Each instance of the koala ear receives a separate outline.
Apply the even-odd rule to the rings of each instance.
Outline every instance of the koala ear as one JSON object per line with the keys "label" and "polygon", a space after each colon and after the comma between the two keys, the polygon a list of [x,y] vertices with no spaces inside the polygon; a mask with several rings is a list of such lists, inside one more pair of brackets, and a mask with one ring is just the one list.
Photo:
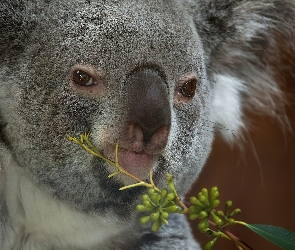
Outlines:
{"label": "koala ear", "polygon": [[282,59],[289,50],[294,52],[295,36],[295,25],[294,21],[295,11],[295,2],[291,0],[261,0],[257,1],[217,0],[202,1],[193,7],[198,13],[194,15],[194,22],[204,46],[209,77],[213,84],[213,121],[221,124],[228,129],[226,135],[232,135],[231,130],[237,131],[243,125],[242,118],[242,110],[247,109],[251,112],[258,113],[265,113],[276,118],[281,122],[287,121],[284,117],[285,96],[276,81],[278,74],[286,67],[286,63],[282,63]]}

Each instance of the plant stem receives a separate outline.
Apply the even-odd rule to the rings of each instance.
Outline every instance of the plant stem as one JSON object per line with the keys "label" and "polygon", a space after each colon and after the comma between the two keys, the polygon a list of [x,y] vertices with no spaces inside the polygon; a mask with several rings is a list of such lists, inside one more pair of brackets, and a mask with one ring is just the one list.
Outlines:
{"label": "plant stem", "polygon": [[150,185],[147,183],[143,182],[140,182],[126,186],[122,187],[119,189],[120,191],[135,187],[142,186],[149,187],[146,185]]}
{"label": "plant stem", "polygon": [[154,187],[156,187],[153,181],[153,173],[152,168],[149,173],[150,181],[151,185]]}
{"label": "plant stem", "polygon": [[182,202],[179,196],[177,196],[176,199],[176,204],[179,205],[182,209],[181,213],[184,214],[188,214],[189,210],[187,206]]}
{"label": "plant stem", "polygon": [[222,230],[221,228],[221,231],[234,241],[236,245],[240,247],[245,250],[253,250],[252,248],[240,239],[227,230],[228,229],[223,228]]}
{"label": "plant stem", "polygon": [[151,187],[159,193],[161,193],[161,190],[158,188],[156,186],[153,181],[153,173],[152,168],[149,173],[150,181],[150,183]]}
{"label": "plant stem", "polygon": [[220,227],[215,224],[215,223],[210,220],[209,219],[209,223],[213,226],[217,227],[218,229],[219,230],[231,239],[236,245],[238,247],[242,248],[244,250],[254,250],[251,247],[244,242],[229,231],[225,228]]}

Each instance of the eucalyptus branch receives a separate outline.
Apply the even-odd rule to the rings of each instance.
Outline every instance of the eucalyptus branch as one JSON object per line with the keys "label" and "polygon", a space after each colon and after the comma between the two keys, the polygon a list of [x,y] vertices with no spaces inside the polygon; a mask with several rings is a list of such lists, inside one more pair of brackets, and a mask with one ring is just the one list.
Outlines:
{"label": "eucalyptus branch", "polygon": [[223,226],[224,227],[220,227],[216,225],[217,224],[210,220],[209,219],[209,224],[217,228],[221,234],[220,237],[221,237],[225,238],[234,242],[236,246],[240,249],[247,250],[253,250],[252,248],[240,239],[234,235]]}
{"label": "eucalyptus branch", "polygon": [[[174,178],[171,174],[167,174],[166,179],[166,187],[161,189],[156,186],[153,180],[153,173],[150,169],[149,176],[149,183],[141,179],[130,173],[120,166],[118,156],[119,146],[116,142],[115,149],[115,162],[102,155],[96,147],[89,140],[90,132],[79,135],[79,139],[69,136],[68,139],[79,145],[89,153],[105,161],[118,170],[110,174],[107,178],[112,178],[120,174],[127,176],[133,179],[136,183],[122,187],[118,190],[124,190],[137,187],[144,187],[148,188],[148,192],[142,195],[142,203],[137,205],[136,208],[139,212],[151,213],[140,218],[140,223],[144,224],[152,221],[152,230],[157,231],[163,224],[167,226],[170,213],[176,213],[187,214],[190,220],[198,219],[198,230],[214,238],[205,245],[204,250],[211,250],[218,238],[224,238],[233,242],[241,250],[253,250],[251,247],[230,232],[226,227],[230,225],[239,224],[246,226],[275,244],[287,250],[295,249],[295,234],[285,229],[272,226],[262,225],[253,225],[240,221],[236,221],[233,217],[239,214],[241,210],[237,208],[230,212],[232,202],[227,200],[224,211],[216,210],[220,203],[219,198],[219,193],[217,187],[212,187],[209,194],[208,190],[204,188],[198,193],[198,197],[190,197],[191,206],[189,208],[181,201],[174,184]],[[210,226],[218,230],[213,230]],[[277,234],[281,235],[278,238]]]}

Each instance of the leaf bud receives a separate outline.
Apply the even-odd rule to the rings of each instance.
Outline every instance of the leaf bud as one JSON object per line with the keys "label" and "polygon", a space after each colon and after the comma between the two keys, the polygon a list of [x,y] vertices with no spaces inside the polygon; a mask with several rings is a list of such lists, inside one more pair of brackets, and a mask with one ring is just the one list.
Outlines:
{"label": "leaf bud", "polygon": [[168,225],[168,221],[166,219],[162,219],[161,217],[161,220],[164,225]]}
{"label": "leaf bud", "polygon": [[170,174],[167,174],[166,177],[166,181],[172,181],[174,178],[174,176]]}
{"label": "leaf bud", "polygon": [[211,208],[215,208],[219,206],[220,202],[218,199],[214,199],[216,200],[212,200],[211,204]]}
{"label": "leaf bud", "polygon": [[150,220],[150,216],[144,216],[140,218],[140,222],[141,224],[145,224]]}
{"label": "leaf bud", "polygon": [[208,199],[203,195],[199,195],[199,199],[201,203],[207,205],[208,203]]}
{"label": "leaf bud", "polygon": [[192,213],[190,214],[189,215],[189,220],[193,221],[194,220],[198,218],[200,216],[198,214]]}
{"label": "leaf bud", "polygon": [[161,210],[160,214],[161,213],[160,217],[162,218],[160,219],[167,220],[169,216],[169,213],[166,212]]}
{"label": "leaf bud", "polygon": [[152,221],[155,221],[159,219],[160,213],[159,211],[156,212],[151,214],[150,217]]}
{"label": "leaf bud", "polygon": [[153,188],[149,188],[148,191],[149,196],[151,194],[157,194],[157,191]]}
{"label": "leaf bud", "polygon": [[214,239],[210,241],[204,246],[204,250],[211,250],[218,238],[219,237],[215,237]]}
{"label": "leaf bud", "polygon": [[219,209],[216,213],[217,215],[221,217],[225,217],[224,212],[220,210]]}
{"label": "leaf bud", "polygon": [[211,210],[211,215],[213,219],[213,221],[217,224],[215,225],[220,226],[224,225],[224,221],[219,217],[212,211]]}
{"label": "leaf bud", "polygon": [[232,205],[232,200],[231,202],[230,200],[226,202],[225,207],[225,216],[227,217],[229,213],[229,210]]}
{"label": "leaf bud", "polygon": [[166,205],[172,205],[168,203],[172,202],[175,198],[175,197],[174,193],[169,193],[166,197],[161,206],[164,207],[168,206]]}
{"label": "leaf bud", "polygon": [[204,218],[206,219],[203,219],[199,222],[198,227],[199,230],[203,230],[209,227],[209,225],[208,218]]}
{"label": "leaf bud", "polygon": [[226,207],[229,208],[232,206],[232,200],[231,202],[230,200],[226,202]]}
{"label": "leaf bud", "polygon": [[173,213],[174,213],[178,211],[179,210],[177,205],[173,205],[168,207],[163,208],[164,211],[170,213],[168,212]]}
{"label": "leaf bud", "polygon": [[215,186],[211,188],[211,193],[210,191],[211,199],[212,201],[218,198],[219,196],[219,194],[217,186]]}
{"label": "leaf bud", "polygon": [[168,189],[167,188],[163,188],[161,191],[161,198],[163,201],[166,197],[168,193]]}
{"label": "leaf bud", "polygon": [[152,193],[151,195],[150,193],[150,198],[152,202],[158,206],[159,206],[159,202],[161,198],[161,196],[157,193]]}
{"label": "leaf bud", "polygon": [[149,201],[150,200],[148,195],[144,194],[143,196],[142,194],[142,201]]}
{"label": "leaf bud", "polygon": [[154,204],[153,204],[149,201],[143,201],[143,205],[148,208],[154,209],[155,208]]}
{"label": "leaf bud", "polygon": [[136,210],[140,212],[143,212],[152,210],[153,209],[140,204],[139,203],[136,207]]}
{"label": "leaf bud", "polygon": [[203,207],[205,206],[197,199],[197,198],[193,196],[194,197],[190,197],[190,203],[196,206]]}
{"label": "leaf bud", "polygon": [[155,231],[159,231],[158,230],[162,225],[161,219],[160,221],[159,219],[157,220],[153,223],[151,230],[152,228],[152,231],[157,232]]}
{"label": "leaf bud", "polygon": [[204,187],[201,191],[202,195],[204,195],[208,201],[208,190],[205,188]]}
{"label": "leaf bud", "polygon": [[204,219],[208,217],[208,213],[206,211],[202,211],[199,213],[199,217],[200,219]]}
{"label": "leaf bud", "polygon": [[231,225],[235,224],[235,220],[231,218],[227,220],[227,222],[230,226]]}
{"label": "leaf bud", "polygon": [[209,228],[205,229],[202,231],[202,232],[206,234],[207,236],[212,237],[213,237],[215,232],[213,231]]}
{"label": "leaf bud", "polygon": [[189,208],[189,212],[192,213],[199,214],[202,210],[202,208],[194,206],[190,206]]}
{"label": "leaf bud", "polygon": [[233,209],[235,210],[231,213],[229,217],[232,217],[241,213],[241,209],[237,208],[238,209]]}

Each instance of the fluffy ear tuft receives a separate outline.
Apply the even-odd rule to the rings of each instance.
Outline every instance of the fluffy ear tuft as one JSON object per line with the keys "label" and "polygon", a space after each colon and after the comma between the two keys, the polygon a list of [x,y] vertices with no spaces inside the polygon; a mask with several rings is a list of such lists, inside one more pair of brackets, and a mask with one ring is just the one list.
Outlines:
{"label": "fluffy ear tuft", "polygon": [[213,99],[212,103],[211,118],[213,122],[217,123],[216,130],[224,136],[228,141],[232,141],[234,135],[239,135],[238,131],[244,127],[242,120],[243,113],[242,112],[241,94],[244,90],[244,86],[240,80],[229,75],[214,74],[215,86],[212,91]]}
{"label": "fluffy ear tuft", "polygon": [[[197,13],[194,17],[194,21],[204,45],[207,57],[208,74],[215,86],[214,94],[213,117],[214,121],[234,130],[241,126],[243,122],[237,122],[242,116],[242,108],[255,113],[264,113],[274,117],[279,121],[287,124],[284,114],[284,107],[286,103],[285,97],[277,81],[278,73],[284,71],[287,66],[282,60],[286,52],[294,53],[295,37],[295,25],[294,21],[295,11],[295,2],[291,0],[261,0],[257,1],[237,0],[211,0],[197,2],[194,7]],[[239,98],[241,104],[237,104],[234,100],[235,96]],[[222,105],[217,105],[222,101]]]}

